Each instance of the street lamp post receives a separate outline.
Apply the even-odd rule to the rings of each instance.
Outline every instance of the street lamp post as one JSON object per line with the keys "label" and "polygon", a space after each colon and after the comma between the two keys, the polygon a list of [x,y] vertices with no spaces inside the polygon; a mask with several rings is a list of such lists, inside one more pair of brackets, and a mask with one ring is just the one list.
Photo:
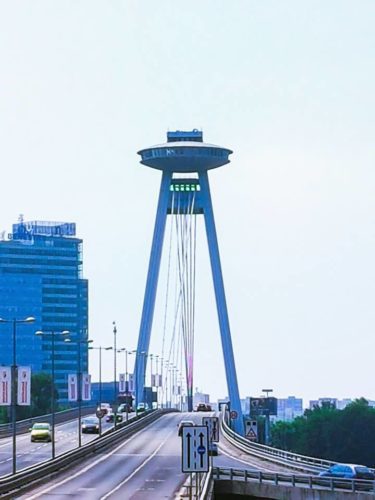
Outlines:
{"label": "street lamp post", "polygon": [[114,409],[114,427],[116,430],[117,418],[117,410],[116,405],[117,397],[116,399],[117,389],[117,368],[116,364],[117,358],[117,332],[116,323],[117,322],[113,321],[113,327],[114,343],[113,347],[114,353],[114,395],[113,397],[114,405],[113,411]]}
{"label": "street lamp post", "polygon": [[153,359],[154,355],[152,354],[149,355],[150,361],[150,379],[151,383],[150,384],[151,388],[153,388]]}
{"label": "street lamp post", "polygon": [[[91,350],[95,349],[99,351],[99,405],[98,405],[100,410],[101,409],[102,399],[102,349],[107,350],[113,350],[112,346],[108,347],[104,347],[100,346],[96,347],[92,346],[87,347]],[[102,418],[99,418],[99,436],[101,436],[102,432]]]}
{"label": "street lamp post", "polygon": [[156,405],[156,409],[160,408],[159,407],[159,382],[158,365],[159,355],[157,355],[155,356],[156,360],[156,371],[155,376],[156,394],[156,400],[157,398]]}
{"label": "street lamp post", "polygon": [[140,354],[144,357],[144,361],[143,380],[143,391],[142,400],[145,405],[146,405],[146,389],[145,391],[146,381],[147,363],[147,359],[149,355],[146,351],[142,351]]}
{"label": "street lamp post", "polygon": [[[265,419],[265,444],[268,445],[270,440],[270,420],[269,407],[268,407],[266,412]],[[268,401],[269,395],[269,393],[273,392],[273,389],[262,389],[262,392],[266,393],[266,397]]]}
{"label": "street lamp post", "polygon": [[[128,356],[137,352],[136,350],[129,350],[126,348],[121,348],[117,350],[118,353],[123,352],[125,353],[125,392],[127,396],[129,393],[129,388],[128,369]],[[127,408],[126,415],[126,421],[128,421],[128,410]]]}
{"label": "street lamp post", "polygon": [[16,332],[17,324],[24,323],[31,323],[35,321],[35,318],[30,316],[24,319],[17,319],[15,318],[7,320],[7,319],[0,318],[0,323],[9,323],[13,325],[13,330],[12,328],[13,336],[12,340],[13,350],[12,364],[11,371],[12,376],[11,385],[11,393],[12,427],[12,473],[16,475],[16,401],[17,397],[16,374],[17,369],[16,362]]}
{"label": "street lamp post", "polygon": [[42,336],[45,335],[50,335],[52,340],[51,346],[52,348],[51,355],[51,413],[52,438],[52,459],[55,458],[55,336],[61,336],[68,335],[70,332],[67,330],[60,332],[56,332],[52,331],[50,332],[38,331],[34,334]]}
{"label": "street lamp post", "polygon": [[80,339],[73,342],[69,339],[65,339],[65,342],[69,342],[76,343],[78,348],[77,351],[77,367],[78,371],[77,376],[78,391],[77,389],[78,409],[78,447],[82,446],[81,428],[82,412],[82,383],[81,360],[81,344],[88,344],[93,342],[93,340],[82,340]]}

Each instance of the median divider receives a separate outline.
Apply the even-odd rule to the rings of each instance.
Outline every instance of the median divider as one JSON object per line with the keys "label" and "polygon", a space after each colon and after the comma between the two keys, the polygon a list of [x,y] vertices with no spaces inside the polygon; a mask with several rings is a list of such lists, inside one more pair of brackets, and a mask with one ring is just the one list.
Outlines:
{"label": "median divider", "polygon": [[92,454],[103,450],[118,443],[125,438],[142,429],[153,422],[166,413],[170,413],[177,410],[164,409],[147,411],[143,413],[117,425],[116,431],[114,428],[105,431],[101,436],[82,446],[69,451],[55,458],[21,470],[14,475],[11,475],[0,478],[0,498],[7,499],[14,498],[15,493],[20,494],[20,491],[24,491],[33,487],[40,483],[50,480],[51,476],[69,467]]}

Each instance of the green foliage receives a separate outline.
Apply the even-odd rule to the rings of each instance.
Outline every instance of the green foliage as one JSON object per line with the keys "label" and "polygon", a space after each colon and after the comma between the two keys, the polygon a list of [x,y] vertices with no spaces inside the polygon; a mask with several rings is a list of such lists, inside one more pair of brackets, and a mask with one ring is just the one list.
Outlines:
{"label": "green foliage", "polygon": [[338,462],[357,463],[374,467],[375,463],[375,409],[370,407],[365,399],[361,398],[348,405],[344,410],[337,410],[330,405],[326,405],[305,411],[304,416],[296,418],[292,423],[278,422],[271,428],[272,445],[276,447],[304,455],[322,458]]}
{"label": "green foliage", "polygon": [[2,407],[4,406],[0,407],[0,424],[7,423],[8,421],[8,414],[7,407]]}
{"label": "green foliage", "polygon": [[[43,372],[32,374],[31,381],[31,406],[17,407],[17,420],[20,420],[45,414],[51,412],[51,389],[52,379],[51,375]],[[58,393],[56,389],[54,391],[55,407],[57,410],[57,405]]]}

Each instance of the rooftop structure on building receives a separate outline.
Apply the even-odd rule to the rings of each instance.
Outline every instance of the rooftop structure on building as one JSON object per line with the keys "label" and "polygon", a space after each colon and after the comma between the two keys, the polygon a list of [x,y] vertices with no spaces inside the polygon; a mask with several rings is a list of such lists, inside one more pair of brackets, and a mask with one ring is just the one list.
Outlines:
{"label": "rooftop structure on building", "polygon": [[324,398],[320,398],[317,400],[310,400],[309,403],[309,409],[313,409],[317,407],[330,406],[334,408],[337,408],[337,398],[323,397]]}

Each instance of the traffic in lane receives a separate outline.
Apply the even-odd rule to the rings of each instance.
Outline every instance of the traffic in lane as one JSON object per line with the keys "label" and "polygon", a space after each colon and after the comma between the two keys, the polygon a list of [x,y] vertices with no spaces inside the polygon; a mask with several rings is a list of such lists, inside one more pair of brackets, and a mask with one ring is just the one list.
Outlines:
{"label": "traffic in lane", "polygon": [[[136,499],[173,498],[180,490],[189,475],[183,473],[181,467],[182,438],[179,434],[179,425],[181,421],[191,421],[195,425],[202,425],[202,413],[180,413],[164,415],[142,430],[137,432],[109,451],[92,455],[78,465],[49,481],[47,485],[38,488],[19,498],[31,500],[39,498],[55,500],[64,499],[68,496],[90,500],[99,500],[132,498]],[[249,469],[265,469],[264,464],[255,463],[251,457],[241,455],[220,435],[219,455],[210,457],[213,466]]]}
{"label": "traffic in lane", "polygon": [[[49,442],[36,441],[38,442],[31,442],[31,433],[26,433],[17,436],[16,458],[18,471],[22,469],[50,459],[52,454],[52,444]],[[55,432],[55,436],[56,456],[78,447],[78,419],[76,419],[65,423],[56,425]],[[12,442],[12,438],[3,438],[0,442],[0,477],[12,473],[12,457],[13,453]],[[82,433],[82,442],[83,445],[98,437],[98,433]],[[103,432],[113,427],[113,422],[107,422],[103,417],[102,428]],[[95,417],[95,415],[82,417],[82,423],[89,417]],[[136,414],[129,414],[130,419]]]}
{"label": "traffic in lane", "polygon": [[111,451],[100,453],[84,461],[76,468],[60,476],[45,486],[20,498],[32,500],[38,498],[57,500],[72,496],[82,499],[92,500],[97,499],[104,500],[108,498],[114,499],[135,498],[141,499],[164,498],[173,498],[187,477],[181,470],[181,439],[178,435],[178,426],[181,419],[191,419],[197,424],[201,424],[201,416],[194,414],[169,414],[163,416],[142,430],[129,437]]}

